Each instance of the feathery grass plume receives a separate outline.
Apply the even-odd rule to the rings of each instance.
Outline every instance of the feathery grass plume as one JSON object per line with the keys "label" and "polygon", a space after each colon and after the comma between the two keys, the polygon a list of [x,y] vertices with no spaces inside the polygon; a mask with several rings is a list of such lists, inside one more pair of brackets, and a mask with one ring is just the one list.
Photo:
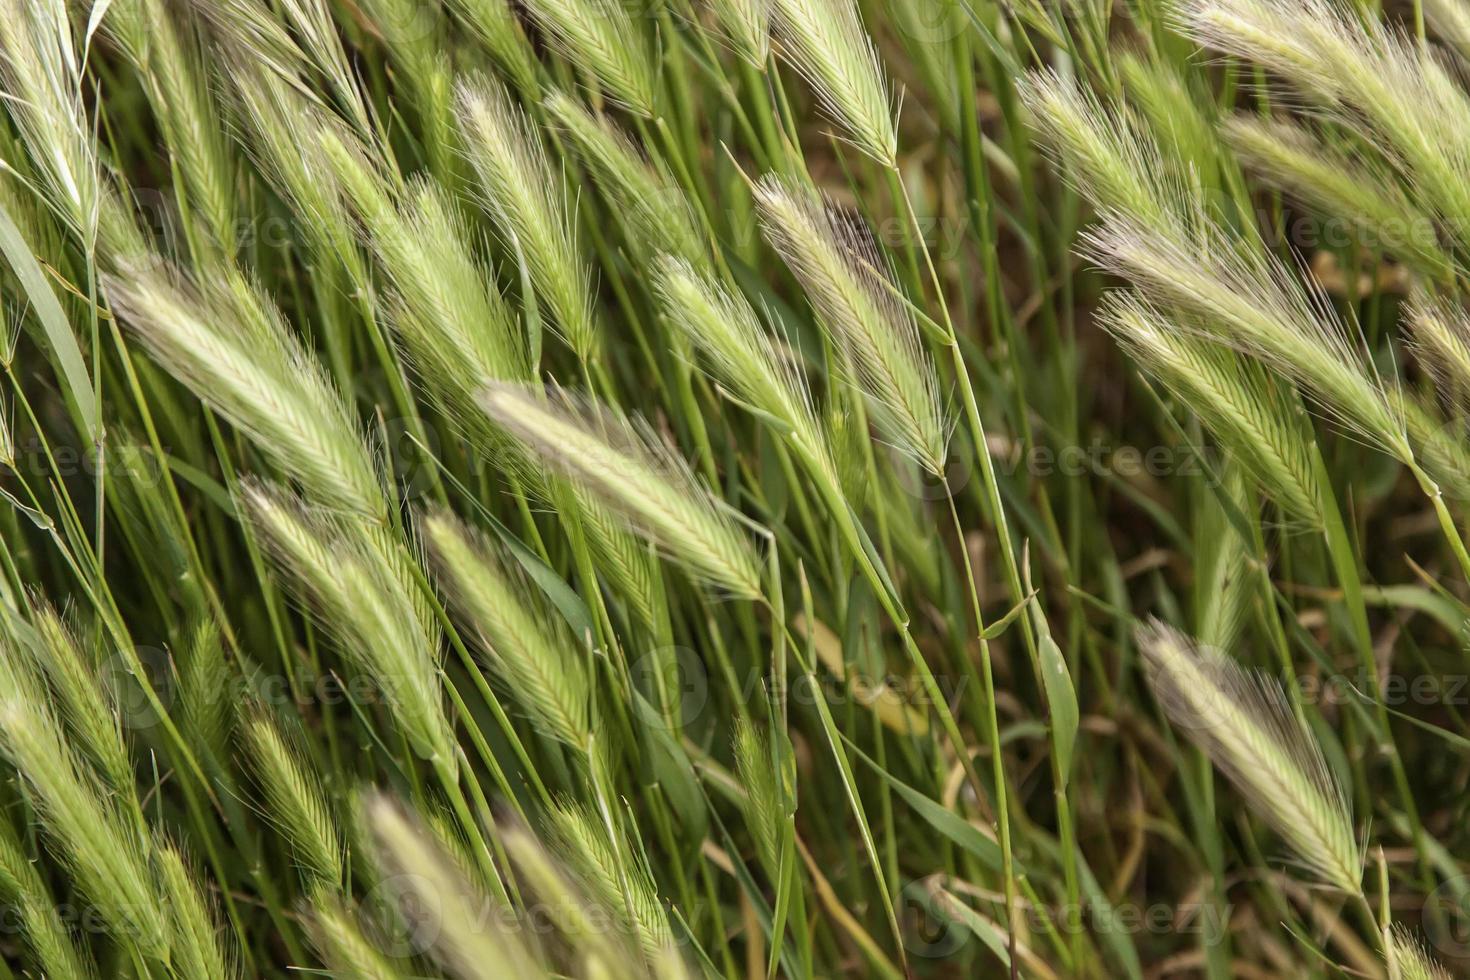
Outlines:
{"label": "feathery grass plume", "polygon": [[1170,316],[1132,292],[1110,294],[1098,319],[1139,364],[1168,388],[1197,415],[1270,496],[1295,518],[1315,527],[1323,526],[1323,496],[1303,427],[1272,380],[1258,366],[1172,322]]}
{"label": "feathery grass plume", "polygon": [[1263,0],[1188,0],[1176,6],[1173,12],[1180,27],[1200,43],[1225,50],[1235,49],[1239,56],[1266,64],[1309,94],[1329,104],[1338,99],[1345,80],[1332,77],[1323,55],[1341,44],[1341,38],[1334,37],[1332,8],[1317,0],[1289,0],[1280,4]]}
{"label": "feathery grass plume", "polygon": [[577,101],[558,90],[550,93],[543,102],[547,113],[566,135],[623,220],[631,220],[637,240],[628,243],[635,248],[645,246],[651,251],[669,251],[695,264],[709,261],[697,218],[686,195],[663,165],[654,166],[620,129],[605,118],[596,117]]}
{"label": "feathery grass plume", "polygon": [[387,496],[374,457],[349,407],[317,361],[305,351],[272,301],[238,269],[220,269],[217,280],[196,289],[159,261],[152,268],[135,270],[131,279],[106,278],[114,311],[140,336],[149,352],[199,398],[225,416],[302,489],[313,506],[326,508],[338,516],[357,515],[356,534],[376,547],[381,563],[392,569],[425,629],[433,632],[434,614],[429,602],[418,588],[413,560],[392,530]]}
{"label": "feathery grass plume", "polygon": [[381,688],[395,720],[419,754],[451,773],[455,770],[457,757],[452,730],[442,699],[436,637],[429,634],[401,580],[373,545],[334,515],[312,510],[283,490],[248,482],[242,492],[244,506],[278,562],[314,607],[323,625],[339,637],[345,654]]}
{"label": "feathery grass plume", "polygon": [[593,491],[574,482],[566,486],[556,485],[545,489],[544,496],[561,502],[561,508],[575,512],[584,529],[597,566],[626,600],[643,625],[656,635],[666,634],[669,624],[668,600],[657,558],[600,499]]}
{"label": "feathery grass plume", "polygon": [[429,392],[445,385],[458,399],[467,400],[487,378],[524,379],[531,373],[530,356],[513,310],[498,290],[489,271],[475,262],[471,233],[460,210],[437,184],[416,181],[410,185],[396,221],[380,224],[374,231],[375,248],[394,288],[388,319]]}
{"label": "feathery grass plume", "polygon": [[1432,397],[1417,397],[1401,389],[1396,393],[1396,407],[1405,420],[1408,436],[1425,471],[1438,487],[1456,499],[1470,499],[1470,441],[1466,438],[1470,430],[1470,419],[1462,409],[1451,407],[1448,417],[1438,411]]}
{"label": "feathery grass plume", "polygon": [[[187,544],[188,526],[171,507],[160,487],[167,466],[148,444],[126,430],[107,433],[107,458],[104,476],[109,504],[116,510],[115,525],[127,540],[131,550],[157,569],[160,581],[180,586],[187,595],[185,604],[196,607],[204,601],[204,584],[190,574],[190,557]],[[151,583],[151,588],[161,601],[167,588],[157,583]]]}
{"label": "feathery grass plume", "polygon": [[1137,632],[1151,688],[1171,722],[1199,745],[1238,788],[1254,812],[1287,842],[1303,866],[1326,884],[1349,894],[1357,894],[1361,883],[1361,854],[1355,839],[1347,798],[1331,773],[1312,734],[1295,718],[1279,682],[1244,668],[1217,650],[1198,647],[1192,640],[1155,619]]}
{"label": "feathery grass plume", "polygon": [[5,107],[38,179],[32,180],[19,161],[6,161],[5,170],[20,177],[88,253],[96,247],[104,261],[126,261],[147,251],[146,241],[113,184],[103,177],[97,155],[94,126],[85,108],[82,69],[64,4],[29,0],[0,0],[0,92],[4,97]]}
{"label": "feathery grass plume", "polygon": [[420,139],[431,173],[448,180],[453,170],[453,73],[443,37],[441,5],[424,3],[419,0],[359,0],[397,68],[392,77],[401,82],[417,113]]}
{"label": "feathery grass plume", "polygon": [[617,957],[627,961],[630,952],[607,927],[606,919],[580,886],[571,879],[566,868],[554,858],[531,830],[518,824],[502,824],[497,829],[497,836],[514,866],[524,894],[529,891],[570,947],[580,956]]}
{"label": "feathery grass plume", "polygon": [[141,78],[186,195],[188,212],[198,212],[212,237],[211,244],[229,256],[238,250],[235,204],[237,197],[233,157],[229,154],[223,130],[215,120],[218,113],[211,96],[207,72],[192,18],[166,7],[164,0],[115,0],[103,22],[125,52]]}
{"label": "feathery grass plume", "polygon": [[774,0],[775,19],[784,59],[812,86],[824,110],[839,124],[853,145],[887,167],[896,166],[898,142],[892,103],[876,49],[865,30],[853,0]]}
{"label": "feathery grass plume", "polygon": [[304,83],[301,77],[313,69],[311,60],[292,36],[286,26],[262,0],[192,0],[189,6],[202,20],[232,61],[256,63],[272,76],[291,82],[302,95],[313,100],[319,99],[312,87]]}
{"label": "feathery grass plume", "polygon": [[35,862],[16,835],[7,819],[0,819],[0,899],[13,908],[20,932],[39,970],[39,975],[54,980],[94,980],[97,974],[88,957],[74,942],[58,911],[60,907],[38,871]]}
{"label": "feathery grass plume", "polygon": [[559,853],[604,909],[622,922],[647,957],[657,957],[674,944],[664,908],[659,899],[657,889],[647,869],[637,862],[620,843],[609,838],[608,830],[595,811],[581,804],[562,802],[548,811],[548,819]]}
{"label": "feathery grass plume", "polygon": [[880,254],[867,228],[819,196],[816,190],[769,174],[756,185],[755,196],[767,238],[801,282],[825,329],[848,354],[853,383],[872,404],[876,421],[884,436],[935,475],[944,474],[949,432],[939,394],[939,383],[933,361],[924,350],[914,314],[895,294],[888,264]]}
{"label": "feathery grass plume", "polygon": [[716,21],[736,53],[758,69],[764,69],[769,59],[770,51],[770,37],[773,0],[708,0],[708,5],[715,15]]}
{"label": "feathery grass plume", "polygon": [[83,651],[71,629],[44,599],[31,597],[31,628],[15,620],[6,623],[13,640],[21,650],[28,651],[37,670],[44,675],[70,731],[85,753],[100,767],[101,773],[113,790],[130,794],[134,791],[134,768],[115,705],[101,684],[95,666]]}
{"label": "feathery grass plume", "polygon": [[174,845],[160,840],[154,847],[160,887],[166,896],[173,938],[171,945],[171,966],[180,976],[219,978],[225,980],[239,976],[238,966],[230,952],[222,946],[212,909],[182,853]]}
{"label": "feathery grass plume", "polygon": [[1164,170],[1156,143],[1091,97],[1057,80],[1032,77],[1026,97],[1052,144],[1068,163],[1080,190],[1104,212],[1103,225],[1085,235],[1088,250],[1105,268],[1133,281],[1150,300],[1188,312],[1196,323],[1226,345],[1262,359],[1305,386],[1323,408],[1360,437],[1408,463],[1413,455],[1389,394],[1324,297],[1302,285],[1281,262],[1261,249],[1257,241],[1222,228],[1198,203],[1190,203]]}
{"label": "feathery grass plume", "polygon": [[1051,71],[1030,73],[1019,82],[1018,91],[1044,141],[1079,192],[1100,209],[1134,215],[1139,221],[1166,223],[1177,219],[1182,189],[1165,175],[1164,156],[1153,134],[1140,125],[1124,108],[1104,104],[1092,91]]}
{"label": "feathery grass plume", "polygon": [[440,402],[445,414],[463,428],[481,453],[518,478],[527,489],[564,511],[574,507],[586,530],[598,564],[635,608],[643,622],[652,626],[664,621],[662,589],[652,557],[625,533],[606,512],[583,492],[562,493],[490,424],[478,406],[478,396],[487,379],[529,381],[534,374],[514,315],[488,275],[473,262],[470,236],[457,209],[437,184],[411,182],[396,207],[392,188],[370,165],[362,148],[351,146],[338,133],[323,131],[323,147],[361,219],[381,265],[395,291],[388,320],[416,368],[428,394]]}
{"label": "feathery grass plume", "polygon": [[[490,899],[466,878],[415,817],[384,796],[373,793],[363,801],[363,818],[370,827],[374,842],[374,856],[384,881],[391,881],[393,894],[403,903],[402,911],[418,919],[426,913],[433,928],[423,932],[432,937],[426,954],[455,976],[470,980],[483,977],[541,978],[547,975],[513,930],[500,927],[501,916],[484,908]],[[422,928],[424,921],[414,921],[415,928]]]}
{"label": "feathery grass plume", "polygon": [[439,404],[444,414],[476,440],[476,448],[537,488],[543,483],[539,474],[507,457],[504,442],[476,408],[476,396],[487,379],[530,380],[535,373],[517,316],[495,286],[492,272],[476,263],[473,236],[459,208],[440,185],[426,180],[399,185],[371,162],[367,148],[344,134],[326,127],[317,134],[342,191],[361,221],[363,232],[391,288],[387,321],[419,376],[425,392]]}
{"label": "feathery grass plume", "polygon": [[41,682],[9,640],[0,641],[0,751],[30,788],[43,827],[78,883],[114,931],[136,945],[149,959],[166,962],[169,938],[158,916],[159,899],[146,857],[136,836],[129,829],[134,825],[116,810],[94,773],[79,759],[63,735],[64,730],[48,706]]}
{"label": "feathery grass plume", "polygon": [[[716,378],[729,386],[752,407],[769,416],[799,438],[812,437],[818,427],[809,390],[791,360],[779,352],[748,301],[732,292],[711,274],[674,255],[660,255],[654,264],[653,287],[664,315],[712,364]],[[812,448],[820,447],[820,439],[813,440]]]}
{"label": "feathery grass plume", "polygon": [[336,829],[336,819],[323,793],[320,781],[308,762],[303,765],[298,750],[289,743],[287,737],[262,709],[251,710],[242,725],[242,733],[258,783],[265,796],[267,818],[282,831],[303,874],[310,884],[330,892],[344,881],[345,864],[341,842]]}
{"label": "feathery grass plume", "polygon": [[1463,0],[1424,0],[1423,7],[1425,16],[1437,35],[1454,48],[1457,53],[1470,64],[1470,5]]}
{"label": "feathery grass plume", "polygon": [[540,92],[535,56],[516,16],[510,0],[451,0],[451,6],[490,52],[497,64],[525,97],[533,98]]}
{"label": "feathery grass plume", "polygon": [[1349,431],[1406,464],[1413,464],[1413,454],[1394,400],[1364,354],[1349,339],[1349,328],[1342,323],[1326,298],[1297,279],[1280,260],[1200,215],[1191,231],[1147,224],[1119,214],[1087,234],[1088,250],[1103,266],[1133,281],[1143,295],[1158,303],[1188,312],[1197,325],[1220,342],[1264,361],[1305,387],[1324,412]]}
{"label": "feathery grass plume", "polygon": [[630,111],[649,118],[658,114],[658,92],[657,59],[640,25],[620,0],[530,0],[523,5],[568,61],[594,76],[606,93]]}
{"label": "feathery grass plume", "polygon": [[1450,974],[1432,960],[1419,940],[1402,927],[1396,926],[1388,931],[1387,940],[1390,980],[1449,980]]}
{"label": "feathery grass plume", "polygon": [[483,79],[458,84],[457,105],[466,154],[479,177],[482,200],[508,244],[523,258],[539,295],[545,300],[572,349],[584,360],[592,359],[599,343],[594,314],[588,266],[577,243],[574,219],[566,205],[563,182],[551,165],[540,137],[528,118],[499,84]]}
{"label": "feathery grass plume", "polygon": [[98,165],[92,127],[83,102],[82,67],[65,4],[27,0],[0,0],[0,79],[3,83],[7,111],[45,184],[45,200],[85,245],[96,241],[105,193]]}
{"label": "feathery grass plume", "polygon": [[243,65],[231,67],[232,86],[242,114],[246,118],[250,137],[240,141],[273,189],[286,201],[303,224],[308,242],[321,259],[339,261],[356,289],[368,289],[369,279],[350,214],[337,189],[330,163],[313,138],[324,114],[285,81]]}
{"label": "feathery grass plume", "polygon": [[[1165,59],[1125,52],[1117,58],[1117,62],[1130,103],[1138,108],[1152,133],[1166,146],[1172,147],[1174,157],[1199,169],[1198,178],[1209,181],[1220,162],[1221,149],[1210,104],[1197,98],[1181,69]],[[1129,135],[1126,129],[1120,136]]]}
{"label": "feathery grass plume", "polygon": [[1245,163],[1268,182],[1328,217],[1345,217],[1352,221],[1372,246],[1380,247],[1440,282],[1454,276],[1455,263],[1440,246],[1434,222],[1397,185],[1394,177],[1361,161],[1361,155],[1352,155],[1330,148],[1305,128],[1290,123],[1269,121],[1239,114],[1223,123],[1222,133]]}
{"label": "feathery grass plume", "polygon": [[443,46],[440,36],[439,4],[423,4],[415,0],[359,0],[361,8],[371,21],[373,29],[402,70],[401,74],[417,99],[430,92],[435,85],[434,76],[439,70]]}
{"label": "feathery grass plume", "polygon": [[785,794],[775,774],[773,756],[768,736],[742,715],[735,721],[734,752],[738,776],[744,793],[740,802],[747,830],[751,835],[760,864],[768,874],[774,875],[778,869],[781,844],[781,831],[786,822]]}
{"label": "feathery grass plume", "polygon": [[365,99],[358,78],[343,44],[332,13],[330,0],[278,0],[277,7],[301,43],[313,68],[325,77],[338,104],[361,136],[376,131],[376,115]]}
{"label": "feathery grass plume", "polygon": [[803,460],[835,485],[838,479],[835,467],[806,382],[792,358],[779,351],[747,300],[736,295],[712,277],[679,258],[665,255],[656,260],[653,289],[661,302],[665,319],[676,326],[712,363],[714,375],[751,406],[786,428]]}
{"label": "feathery grass plume", "polygon": [[1274,69],[1359,131],[1367,130],[1372,142],[1386,144],[1414,195],[1462,235],[1470,228],[1470,97],[1431,49],[1336,0],[1187,0],[1177,12],[1185,31],[1201,43]]}
{"label": "feathery grass plume", "polygon": [[334,896],[319,893],[310,906],[308,930],[312,943],[325,965],[337,975],[362,980],[407,980],[407,975],[394,966],[362,932],[354,915]]}
{"label": "feathery grass plume", "polygon": [[1413,349],[1420,364],[1429,374],[1446,409],[1461,418],[1470,415],[1470,312],[1457,300],[1420,293],[1415,298],[1408,315],[1413,337]]}
{"label": "feathery grass plume", "polygon": [[309,492],[314,502],[387,525],[384,491],[355,419],[321,368],[299,344],[274,306],[236,272],[226,282],[195,286],[161,265],[126,279],[110,278],[106,287],[116,312],[167,371],[251,438],[260,450]]}
{"label": "feathery grass plume", "polygon": [[131,279],[105,278],[114,311],[142,340],[146,348],[174,377],[248,436],[259,450],[299,485],[312,506],[330,510],[335,517],[357,516],[352,533],[377,551],[375,564],[391,570],[397,582],[395,592],[408,598],[421,629],[434,637],[434,611],[417,585],[414,561],[391,527],[388,499],[376,462],[350,408],[314,357],[303,348],[272,301],[237,269],[223,269],[218,280],[196,288],[160,262],[153,268],[136,270]]}
{"label": "feathery grass plume", "polygon": [[594,403],[579,404],[565,392],[555,391],[544,397],[525,387],[495,384],[485,388],[479,403],[490,417],[543,462],[581,486],[694,577],[744,599],[760,597],[760,562],[750,542],[727,507],[699,485],[688,465],[651,432]]}
{"label": "feathery grass plume", "polygon": [[388,320],[430,392],[441,398],[446,391],[466,404],[486,378],[528,378],[531,370],[516,317],[493,284],[493,277],[474,260],[473,239],[462,214],[442,187],[425,179],[399,186],[370,162],[368,149],[340,132],[325,127],[316,134],[337,183],[360,220],[365,235],[393,291]]}
{"label": "feathery grass plume", "polygon": [[428,515],[423,524],[424,535],[447,592],[467,623],[472,626],[497,676],[547,733],[572,746],[585,747],[592,732],[591,711],[592,686],[582,649],[585,640],[579,640],[514,564],[515,559],[445,512]]}
{"label": "feathery grass plume", "polygon": [[444,853],[455,867],[467,878],[475,877],[477,865],[472,846],[450,812],[437,806],[417,815],[430,838]]}

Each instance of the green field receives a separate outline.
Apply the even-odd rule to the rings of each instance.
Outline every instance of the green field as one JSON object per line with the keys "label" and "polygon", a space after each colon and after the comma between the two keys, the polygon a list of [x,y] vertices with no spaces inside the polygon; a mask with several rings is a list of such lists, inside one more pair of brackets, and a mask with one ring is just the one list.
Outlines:
{"label": "green field", "polygon": [[1470,961],[1470,0],[0,0],[0,978],[543,978],[1128,978],[1450,978]]}

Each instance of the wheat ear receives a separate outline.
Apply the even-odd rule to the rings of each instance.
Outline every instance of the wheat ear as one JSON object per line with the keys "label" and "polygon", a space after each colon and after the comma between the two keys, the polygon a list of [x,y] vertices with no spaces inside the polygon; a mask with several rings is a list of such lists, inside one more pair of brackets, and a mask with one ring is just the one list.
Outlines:
{"label": "wheat ear", "polygon": [[769,59],[771,42],[770,35],[774,0],[709,0],[708,5],[713,12],[717,23],[736,53],[757,69],[764,69]]}
{"label": "wheat ear", "polygon": [[800,280],[822,323],[846,353],[851,366],[851,380],[871,403],[878,427],[891,442],[936,475],[944,473],[949,431],[939,394],[935,365],[923,347],[914,312],[900,299],[887,262],[881,256],[867,228],[820,197],[814,189],[771,175],[757,183],[756,199],[767,238]]}
{"label": "wheat ear", "polygon": [[1470,6],[1462,0],[1424,0],[1423,7],[1426,18],[1437,34],[1452,46],[1466,63],[1470,65]]}
{"label": "wheat ear", "polygon": [[141,78],[178,173],[182,177],[192,211],[201,216],[216,248],[226,255],[233,255],[238,246],[235,207],[237,197],[234,164],[221,128],[212,121],[217,115],[193,18],[167,6],[163,0],[124,0],[115,4],[103,24],[124,50]]}
{"label": "wheat ear", "polygon": [[1463,237],[1470,221],[1470,96],[1435,52],[1373,18],[1364,18],[1347,4],[1326,0],[1188,0],[1175,11],[1185,31],[1204,45],[1251,60],[1275,70],[1351,128],[1363,133],[1397,167],[1413,195]]}
{"label": "wheat ear", "polygon": [[626,134],[607,119],[594,116],[587,108],[561,91],[552,91],[543,102],[548,115],[567,136],[572,148],[588,167],[619,214],[633,225],[630,244],[637,247],[671,252],[698,264],[708,261],[697,218],[686,195],[665,167],[652,165]]}
{"label": "wheat ear", "polygon": [[351,977],[355,980],[408,980],[407,976],[391,963],[364,933],[358,924],[356,915],[334,896],[319,893],[310,905],[308,929],[312,944],[326,965],[342,977]]}
{"label": "wheat ear", "polygon": [[1396,926],[1388,930],[1387,945],[1390,980],[1449,980],[1450,975],[1428,955],[1420,941],[1405,929]]}
{"label": "wheat ear", "polygon": [[1419,362],[1434,380],[1438,395],[1446,409],[1461,419],[1470,411],[1470,312],[1457,300],[1420,293],[1415,298],[1408,316],[1413,338],[1413,348]]}
{"label": "wheat ear", "polygon": [[745,717],[737,718],[733,745],[737,771],[744,793],[740,801],[745,823],[755,845],[756,854],[767,874],[775,874],[778,868],[781,843],[781,829],[786,822],[786,796],[777,778],[769,737]]}
{"label": "wheat ear", "polygon": [[226,281],[196,286],[162,266],[130,277],[109,280],[107,289],[115,311],[143,342],[149,352],[196,395],[244,432],[272,461],[304,486],[316,501],[346,513],[355,513],[388,524],[383,490],[355,418],[318,364],[298,343],[274,305],[241,276],[229,276]]}
{"label": "wheat ear", "polygon": [[35,665],[47,678],[63,717],[84,751],[100,768],[102,774],[115,791],[130,794],[134,793],[134,771],[130,752],[123,735],[120,718],[108,692],[103,689],[95,667],[82,649],[72,631],[51,605],[36,597],[31,600],[31,629],[18,622],[10,624],[14,638],[21,649],[29,652]]}
{"label": "wheat ear", "polygon": [[1440,247],[1435,222],[1398,187],[1394,176],[1361,160],[1362,154],[1352,155],[1330,148],[1309,130],[1290,123],[1266,121],[1241,114],[1225,122],[1222,134],[1245,163],[1269,182],[1327,216],[1348,218],[1364,232],[1367,240],[1382,243],[1384,248],[1440,282],[1454,274],[1454,260]]}
{"label": "wheat ear", "polygon": [[120,935],[130,937],[148,957],[166,962],[169,934],[157,915],[158,896],[145,854],[136,837],[125,830],[133,824],[116,810],[94,773],[79,759],[62,734],[64,730],[48,707],[40,680],[8,641],[0,643],[0,750],[30,787],[41,822],[78,881],[110,925]]}
{"label": "wheat ear", "polygon": [[490,52],[501,69],[525,96],[533,96],[539,91],[539,84],[535,56],[517,17],[511,0],[451,0],[450,5],[462,20],[472,28],[482,43]]}
{"label": "wheat ear", "polygon": [[646,955],[657,957],[673,944],[665,911],[658,897],[656,886],[645,868],[635,862],[620,845],[610,840],[605,825],[595,811],[579,804],[562,803],[549,812],[550,824],[562,856],[590,890],[593,897],[629,929]]}
{"label": "wheat ear", "polygon": [[17,127],[41,176],[47,201],[83,244],[95,242],[104,217],[106,192],[100,172],[92,130],[83,102],[82,69],[64,4],[30,2],[26,0],[0,0],[0,76],[6,93],[7,113]]}
{"label": "wheat ear", "polygon": [[1134,359],[1167,387],[1210,428],[1220,442],[1245,466],[1262,488],[1290,514],[1313,527],[1323,527],[1323,494],[1300,419],[1295,419],[1289,402],[1259,366],[1173,322],[1167,314],[1129,291],[1109,296],[1099,317],[1102,324]]}
{"label": "wheat ear", "polygon": [[1098,207],[1136,216],[1142,221],[1171,222],[1177,210],[1180,188],[1161,179],[1164,172],[1163,155],[1153,134],[1143,129],[1124,109],[1104,104],[1092,90],[1052,72],[1031,72],[1020,81],[1017,91],[1030,114],[1030,121],[1044,138],[1043,146],[1053,155],[1078,191]]}
{"label": "wheat ear", "polygon": [[[661,302],[664,317],[690,340],[711,365],[714,376],[750,405],[786,429],[813,459],[823,460],[828,452],[809,388],[789,353],[779,350],[748,302],[709,274],[681,259],[662,255],[655,266],[654,289]],[[833,465],[828,459],[825,464],[830,471]]]}
{"label": "wheat ear", "polygon": [[197,877],[182,852],[169,841],[156,841],[153,849],[161,889],[166,896],[173,936],[171,965],[180,976],[217,978],[228,980],[241,976],[232,952],[222,942],[211,904],[199,886]]}

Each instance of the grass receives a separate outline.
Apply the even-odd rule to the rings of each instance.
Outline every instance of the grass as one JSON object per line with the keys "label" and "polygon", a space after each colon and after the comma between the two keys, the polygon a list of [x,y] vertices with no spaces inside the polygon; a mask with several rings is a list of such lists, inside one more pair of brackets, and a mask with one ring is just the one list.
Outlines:
{"label": "grass", "polygon": [[1470,968],[1463,930],[1470,910],[1470,683],[1470,5],[1463,0],[451,0],[0,1],[0,904],[0,978],[936,977],[1452,977]]}

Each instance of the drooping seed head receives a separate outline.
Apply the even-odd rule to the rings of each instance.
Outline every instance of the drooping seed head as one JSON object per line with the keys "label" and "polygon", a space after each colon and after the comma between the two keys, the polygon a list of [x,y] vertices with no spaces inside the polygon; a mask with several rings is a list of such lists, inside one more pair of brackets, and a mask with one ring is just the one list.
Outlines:
{"label": "drooping seed head", "polygon": [[539,398],[534,390],[511,385],[491,385],[481,394],[480,405],[494,421],[542,461],[584,489],[694,577],[738,597],[752,599],[760,595],[760,566],[752,545],[729,511],[696,481],[687,464],[656,437],[601,406],[578,403],[562,391]]}
{"label": "drooping seed head", "polygon": [[563,194],[561,177],[552,167],[539,133],[501,86],[486,80],[460,83],[457,94],[458,113],[467,154],[478,175],[484,201],[510,251],[522,257],[541,299],[547,304],[570,346],[583,359],[592,359],[600,341],[594,315],[589,269],[577,242],[573,214]]}
{"label": "drooping seed head", "polygon": [[1326,884],[1348,894],[1358,893],[1362,863],[1345,794],[1328,768],[1319,745],[1293,713],[1280,683],[1245,669],[1216,650],[1200,648],[1182,634],[1155,620],[1137,633],[1153,692],[1172,723],[1200,746],[1244,796],[1253,813],[1278,832],[1304,866]]}
{"label": "drooping seed head", "polygon": [[756,185],[756,199],[767,238],[799,279],[823,326],[846,354],[851,382],[867,397],[882,435],[933,473],[944,474],[949,430],[941,404],[935,364],[923,348],[915,315],[895,293],[898,289],[868,230],[821,198],[815,190],[769,175]]}
{"label": "drooping seed head", "polygon": [[583,646],[515,564],[515,559],[446,513],[437,512],[424,519],[423,527],[429,550],[454,607],[479,640],[481,650],[512,697],[523,706],[545,733],[572,746],[586,746],[592,733],[591,711],[592,689]]}
{"label": "drooping seed head", "polygon": [[785,60],[810,83],[826,113],[841,127],[844,136],[856,147],[887,167],[896,166],[898,141],[890,97],[874,45],[864,29],[857,9],[852,0],[774,0],[777,28]]}
{"label": "drooping seed head", "polygon": [[656,59],[638,21],[634,20],[619,0],[532,0],[524,5],[530,15],[554,43],[564,57],[594,75],[609,95],[633,113],[652,118],[658,111]]}

